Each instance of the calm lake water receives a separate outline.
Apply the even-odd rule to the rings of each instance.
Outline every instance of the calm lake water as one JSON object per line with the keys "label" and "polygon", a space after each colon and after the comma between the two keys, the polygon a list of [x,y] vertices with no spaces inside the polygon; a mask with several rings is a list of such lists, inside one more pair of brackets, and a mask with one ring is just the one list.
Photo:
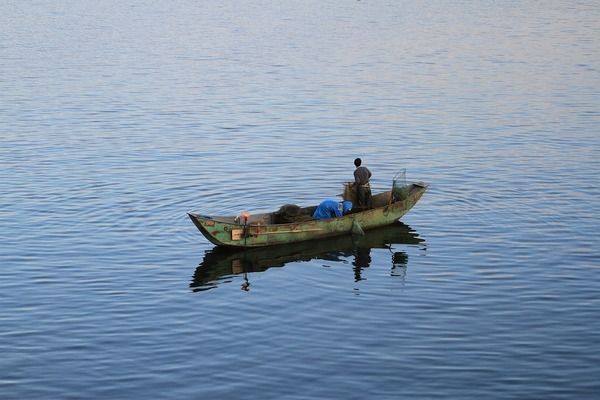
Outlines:
{"label": "calm lake water", "polygon": [[[446,2],[372,1],[232,2],[4,1],[0,6],[0,399],[41,399],[593,399],[600,391],[600,7],[595,1]],[[273,210],[286,203],[310,205],[341,193],[343,182],[352,179],[353,158],[360,156],[372,171],[374,191],[388,188],[396,171],[406,167],[408,180],[429,182],[430,190],[398,226],[368,234],[358,243],[344,237],[299,247],[232,254],[215,249],[195,228],[185,213],[232,214]]]}

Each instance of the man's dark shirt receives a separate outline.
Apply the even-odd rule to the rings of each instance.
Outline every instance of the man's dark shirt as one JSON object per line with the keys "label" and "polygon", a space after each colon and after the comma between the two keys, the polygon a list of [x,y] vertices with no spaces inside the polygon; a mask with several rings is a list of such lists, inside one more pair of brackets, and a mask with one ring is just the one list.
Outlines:
{"label": "man's dark shirt", "polygon": [[368,183],[371,176],[371,172],[365,167],[361,166],[356,168],[354,172],[355,182],[360,185],[364,185],[364,184]]}

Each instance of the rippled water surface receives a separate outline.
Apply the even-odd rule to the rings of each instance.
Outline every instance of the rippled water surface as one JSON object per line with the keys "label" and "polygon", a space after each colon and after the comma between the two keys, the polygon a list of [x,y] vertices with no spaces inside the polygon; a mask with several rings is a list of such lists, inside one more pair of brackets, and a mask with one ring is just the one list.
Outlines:
{"label": "rippled water surface", "polygon": [[[593,399],[600,390],[600,23],[600,6],[594,1],[450,2],[358,1],[248,2],[44,1],[26,2],[7,0],[0,4],[0,399],[399,399],[459,398],[464,399]],[[185,213],[230,214],[273,210],[286,203],[309,205],[341,193],[342,183],[352,178],[352,160],[358,155],[373,172],[374,191],[389,187],[396,171],[406,167],[408,179],[428,182],[431,188],[399,225],[369,233],[359,242],[344,237],[301,246],[231,254],[214,248],[195,228]]]}

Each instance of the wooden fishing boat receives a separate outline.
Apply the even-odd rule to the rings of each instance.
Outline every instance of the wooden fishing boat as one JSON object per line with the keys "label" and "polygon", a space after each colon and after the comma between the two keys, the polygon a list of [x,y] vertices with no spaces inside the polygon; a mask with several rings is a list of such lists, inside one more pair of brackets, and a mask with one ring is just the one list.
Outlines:
{"label": "wooden fishing boat", "polygon": [[392,224],[398,220],[414,206],[428,188],[426,184],[420,182],[406,185],[404,193],[399,197],[395,191],[389,190],[372,196],[372,204],[373,208],[364,210],[354,209],[343,217],[318,220],[310,218],[316,207],[298,207],[298,219],[290,222],[282,222],[278,211],[253,215],[245,214],[237,216],[207,216],[188,212],[189,217],[204,236],[213,243],[220,246],[241,247],[254,247],[279,245],[354,233],[363,233],[363,231]]}

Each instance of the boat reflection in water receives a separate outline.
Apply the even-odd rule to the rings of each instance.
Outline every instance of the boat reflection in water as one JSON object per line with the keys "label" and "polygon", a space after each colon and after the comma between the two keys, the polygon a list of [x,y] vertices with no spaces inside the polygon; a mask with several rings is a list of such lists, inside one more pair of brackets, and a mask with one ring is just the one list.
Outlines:
{"label": "boat reflection in water", "polygon": [[201,291],[215,288],[219,284],[229,282],[234,275],[243,275],[242,290],[249,290],[248,273],[261,272],[273,267],[281,267],[293,262],[309,261],[315,259],[334,261],[344,261],[349,257],[354,257],[352,264],[356,281],[361,281],[361,271],[371,265],[371,249],[389,249],[391,257],[391,275],[398,276],[404,276],[408,261],[408,255],[404,252],[395,250],[392,245],[418,245],[421,249],[426,250],[425,242],[408,225],[398,222],[388,226],[367,231],[364,236],[355,236],[347,235],[324,239],[284,245],[243,249],[234,249],[218,246],[206,252],[203,260],[196,269],[190,286],[193,291]]}

